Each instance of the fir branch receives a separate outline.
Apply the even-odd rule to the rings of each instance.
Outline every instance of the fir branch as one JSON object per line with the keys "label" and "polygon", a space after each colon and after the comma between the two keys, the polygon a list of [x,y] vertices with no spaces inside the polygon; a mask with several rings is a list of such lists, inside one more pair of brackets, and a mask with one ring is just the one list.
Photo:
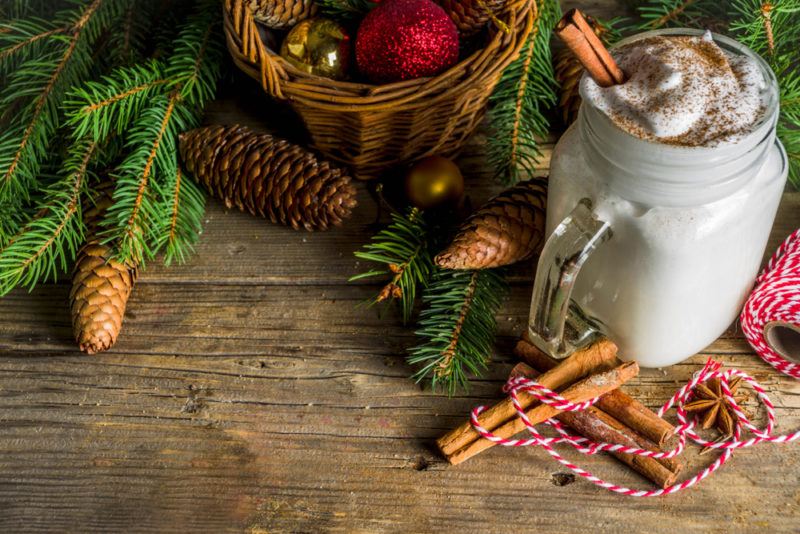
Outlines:
{"label": "fir branch", "polygon": [[376,277],[390,277],[388,281],[370,304],[375,304],[393,299],[399,299],[404,324],[410,321],[418,292],[426,286],[434,268],[431,254],[429,250],[429,229],[420,211],[416,208],[411,208],[406,215],[392,214],[392,222],[372,238],[361,250],[353,253],[358,259],[385,265],[383,269],[375,269],[350,277],[349,282]]}
{"label": "fir branch", "polygon": [[714,0],[646,0],[637,7],[637,12],[641,20],[626,29],[630,31],[643,31],[678,26],[707,27],[712,20],[716,21],[725,15],[725,4]]}
{"label": "fir branch", "polygon": [[53,34],[49,36],[53,50],[39,57],[34,57],[24,62],[8,76],[7,84],[0,95],[0,109],[7,110],[17,105],[23,106],[0,138],[0,199],[18,195],[28,198],[30,188],[36,184],[36,177],[60,122],[58,103],[67,89],[84,78],[88,73],[91,59],[89,52],[92,44],[98,37],[101,31],[111,23],[120,0],[94,0],[81,8],[57,15],[55,22],[56,27],[70,27],[66,34]]}
{"label": "fir branch", "polygon": [[37,18],[0,23],[0,73],[7,73],[20,63],[40,53],[50,42],[48,38],[64,32],[67,28],[61,27],[52,27],[51,23]]}
{"label": "fir branch", "polygon": [[158,233],[159,248],[164,247],[165,251],[165,262],[168,266],[174,261],[184,263],[193,250],[193,246],[199,237],[202,226],[201,222],[205,208],[205,196],[195,183],[183,175],[180,167],[176,165],[174,176],[165,185],[163,190],[172,194],[171,204],[163,203],[162,206],[170,208],[168,213],[162,214],[161,219],[168,223],[166,228]]}
{"label": "fir branch", "polygon": [[[730,4],[729,16],[732,20],[729,29],[734,33],[738,40],[766,58],[776,72],[782,69],[785,55],[792,56],[796,60],[800,54],[798,50],[798,39],[800,39],[800,0],[777,0],[773,1],[747,0],[733,0]],[[799,67],[795,63],[794,68]]]}
{"label": "fir branch", "polygon": [[549,120],[546,112],[557,103],[556,86],[550,51],[550,38],[553,28],[560,17],[560,8],[557,0],[536,0],[532,5],[535,14],[534,27],[522,49],[519,57],[507,67],[491,97],[492,108],[490,112],[491,133],[488,156],[490,164],[495,170],[496,178],[505,183],[514,183],[520,180],[520,170],[530,175],[541,155],[538,139],[549,135]]}
{"label": "fir branch", "polygon": [[[104,241],[118,243],[118,257],[120,261],[142,264],[145,259],[152,258],[161,247],[166,246],[165,262],[184,261],[197,238],[204,210],[204,203],[199,189],[180,177],[175,156],[178,133],[197,125],[204,104],[213,97],[220,74],[223,54],[217,2],[207,0],[200,3],[181,28],[169,57],[164,59],[163,79],[167,80],[164,86],[172,92],[151,100],[136,120],[128,135],[128,145],[132,151],[116,171],[117,185],[114,195],[114,205],[106,212]],[[136,91],[112,103],[109,109],[126,105],[129,97],[139,99],[145,91]],[[134,85],[126,83],[128,89],[142,88],[144,84]]]}
{"label": "fir branch", "polygon": [[780,112],[777,127],[777,134],[787,151],[790,166],[789,179],[795,188],[800,188],[800,49],[797,44],[800,40],[800,0],[778,0],[772,1],[750,0],[734,0],[731,4],[729,16],[733,19],[729,26],[739,41],[763,56],[770,65],[778,80],[780,89]]}
{"label": "fir branch", "polygon": [[145,0],[128,0],[128,5],[116,27],[112,30],[108,45],[108,55],[112,58],[115,65],[131,65],[135,62],[143,59],[146,47],[146,37],[150,31],[153,18],[152,2]]}
{"label": "fir branch", "polygon": [[377,5],[378,1],[366,0],[315,0],[322,15],[344,22],[362,18],[368,12]]}
{"label": "fir branch", "polygon": [[654,8],[645,5],[640,8],[640,12],[643,18],[647,21],[647,29],[657,29],[665,26],[678,20],[683,13],[695,3],[695,0],[676,0]]}
{"label": "fir branch", "polygon": [[98,144],[90,141],[80,141],[71,147],[69,157],[64,161],[59,179],[44,191],[44,200],[38,208],[38,213],[0,251],[0,295],[4,295],[18,285],[33,287],[37,282],[51,278],[55,279],[59,269],[66,270],[69,262],[73,260],[83,239],[84,229],[81,214],[81,197],[86,191],[90,164],[98,151]]}
{"label": "fir branch", "polygon": [[216,84],[221,72],[221,59],[224,53],[220,36],[220,19],[215,1],[206,0],[184,25],[174,44],[174,49],[167,63],[166,74],[172,81],[172,85],[179,90],[182,99],[192,106],[202,106],[213,97],[216,91]]}
{"label": "fir branch", "polygon": [[118,68],[111,75],[103,77],[98,81],[90,81],[75,89],[67,97],[64,104],[68,124],[73,130],[73,137],[80,138],[90,134],[95,140],[105,139],[114,131],[121,134],[131,122],[151,100],[156,94],[164,93],[170,80],[165,77],[163,65],[159,61],[152,60],[139,65]]}
{"label": "fir branch", "polygon": [[439,269],[422,298],[426,306],[421,314],[417,334],[422,342],[412,349],[408,358],[409,364],[421,366],[413,378],[418,382],[429,379],[434,389],[439,385],[452,396],[458,388],[467,388],[470,374],[479,376],[486,367],[491,354],[496,332],[496,314],[507,291],[503,276],[494,270],[466,271]]}
{"label": "fir branch", "polygon": [[[150,241],[159,213],[155,206],[154,187],[151,183],[158,162],[174,156],[174,143],[165,143],[165,141],[176,137],[181,129],[176,114],[179,95],[173,92],[170,96],[159,96],[153,101],[152,106],[144,111],[131,128],[126,145],[130,152],[114,173],[116,184],[113,196],[113,204],[107,211],[104,224],[107,229],[103,234],[104,243],[118,242],[119,260],[124,263],[142,264],[146,258],[152,258],[156,250]],[[160,164],[167,167],[169,162]]]}

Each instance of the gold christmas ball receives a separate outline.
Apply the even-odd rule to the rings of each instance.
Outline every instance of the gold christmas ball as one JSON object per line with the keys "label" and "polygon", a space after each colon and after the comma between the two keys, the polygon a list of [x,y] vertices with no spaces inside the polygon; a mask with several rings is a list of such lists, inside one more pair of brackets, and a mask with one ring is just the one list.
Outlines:
{"label": "gold christmas ball", "polygon": [[423,210],[433,208],[450,203],[455,204],[462,196],[464,192],[464,179],[458,167],[449,159],[439,156],[430,156],[419,161],[412,166],[405,177],[405,188],[407,197],[413,205]]}
{"label": "gold christmas ball", "polygon": [[311,18],[303,21],[294,26],[285,38],[281,46],[280,55],[296,68],[306,73],[337,79],[343,79],[347,77],[352,53],[350,37],[345,28],[337,22],[322,18]]}

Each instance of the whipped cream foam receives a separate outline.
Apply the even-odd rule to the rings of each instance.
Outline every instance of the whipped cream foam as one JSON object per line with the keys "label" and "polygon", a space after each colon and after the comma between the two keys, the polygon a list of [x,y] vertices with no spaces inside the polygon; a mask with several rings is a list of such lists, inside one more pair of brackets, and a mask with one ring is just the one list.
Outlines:
{"label": "whipped cream foam", "polygon": [[684,36],[658,36],[635,41],[613,50],[612,54],[628,78],[624,84],[603,88],[585,75],[582,82],[584,96],[614,121],[622,129],[642,139],[681,146],[712,146],[725,143],[734,142],[753,128],[765,112],[767,84],[756,62],[750,58],[726,53],[714,42],[711,32],[707,31],[702,37]]}

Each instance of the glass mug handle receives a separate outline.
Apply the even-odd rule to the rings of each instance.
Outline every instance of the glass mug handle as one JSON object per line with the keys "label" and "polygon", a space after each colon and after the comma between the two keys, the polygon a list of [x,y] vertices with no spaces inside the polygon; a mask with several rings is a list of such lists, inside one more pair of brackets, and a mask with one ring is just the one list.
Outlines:
{"label": "glass mug handle", "polygon": [[559,225],[548,239],[539,258],[534,285],[528,328],[530,339],[538,348],[556,358],[563,358],[592,341],[599,333],[597,328],[570,299],[579,271],[593,252],[612,235],[610,224],[595,217],[590,199],[583,199]]}

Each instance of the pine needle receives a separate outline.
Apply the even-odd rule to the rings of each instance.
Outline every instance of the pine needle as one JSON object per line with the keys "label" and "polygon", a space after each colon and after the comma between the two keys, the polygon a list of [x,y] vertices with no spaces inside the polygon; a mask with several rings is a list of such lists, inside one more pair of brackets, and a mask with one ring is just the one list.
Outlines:
{"label": "pine needle", "polygon": [[371,270],[351,277],[349,281],[353,281],[377,277],[388,277],[388,281],[375,298],[371,300],[371,304],[399,299],[404,325],[410,321],[418,292],[427,285],[434,267],[429,247],[429,229],[420,211],[413,207],[406,215],[392,214],[392,222],[372,238],[361,250],[353,253],[358,259],[381,264],[384,268]]}
{"label": "pine needle", "polygon": [[4,295],[18,285],[33,287],[37,282],[55,278],[59,271],[67,269],[83,239],[84,230],[81,212],[81,196],[86,192],[91,163],[99,146],[94,142],[81,141],[70,147],[70,157],[65,160],[60,173],[61,177],[44,192],[44,200],[38,207],[36,216],[17,233],[0,252],[0,295]]}
{"label": "pine needle", "polygon": [[498,180],[506,184],[515,183],[521,179],[520,173],[532,174],[541,154],[538,140],[549,136],[549,123],[548,112],[557,102],[556,85],[550,49],[550,39],[552,31],[561,14],[558,0],[534,0],[532,5],[535,12],[534,28],[523,46],[519,57],[507,67],[490,99],[492,107],[489,113],[490,131],[488,158]]}
{"label": "pine needle", "polygon": [[102,77],[99,81],[90,81],[70,92],[63,105],[67,116],[67,124],[72,128],[74,137],[81,138],[88,135],[97,140],[105,139],[113,132],[122,134],[135,117],[139,115],[144,107],[148,105],[153,97],[166,91],[165,86],[169,81],[165,76],[163,65],[154,59],[138,65],[118,68],[111,75]]}
{"label": "pine needle", "polygon": [[321,14],[335,20],[344,21],[352,20],[360,18],[377,5],[378,1],[364,0],[315,0],[319,8]]}
{"label": "pine needle", "polygon": [[464,271],[438,269],[423,297],[425,308],[421,313],[417,335],[420,339],[420,344],[410,350],[408,362],[420,368],[413,377],[418,382],[429,379],[433,389],[442,388],[452,395],[460,388],[468,389],[470,375],[480,376],[486,368],[491,355],[496,333],[496,314],[508,290],[503,277],[495,270]]}

